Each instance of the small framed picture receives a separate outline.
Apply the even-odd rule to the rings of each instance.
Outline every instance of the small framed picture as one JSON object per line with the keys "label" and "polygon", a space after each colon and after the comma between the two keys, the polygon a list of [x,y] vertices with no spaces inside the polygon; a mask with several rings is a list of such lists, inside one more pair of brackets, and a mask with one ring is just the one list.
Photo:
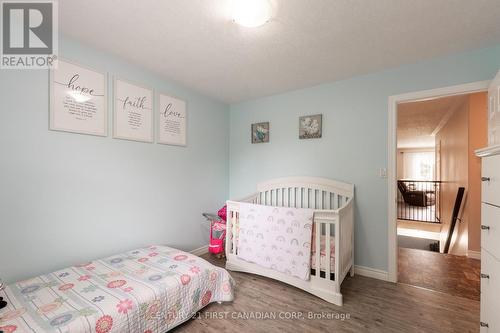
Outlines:
{"label": "small framed picture", "polygon": [[269,122],[265,122],[261,123],[256,123],[251,125],[251,142],[254,143],[265,143],[269,142]]}
{"label": "small framed picture", "polygon": [[182,146],[186,146],[187,120],[186,102],[177,98],[163,94],[159,94],[158,100],[159,110],[157,111],[158,115],[158,123],[157,128],[158,138],[157,142],[162,144]]}
{"label": "small framed picture", "polygon": [[107,136],[107,120],[108,116],[107,107],[107,98],[106,94],[107,86],[107,74],[99,72],[81,65],[59,59],[58,64],[58,68],[50,70],[50,129],[53,130],[101,136]]}
{"label": "small framed picture", "polygon": [[114,86],[114,138],[153,143],[153,92],[151,89],[116,78],[115,77]]}
{"label": "small framed picture", "polygon": [[322,138],[322,113],[317,115],[301,116],[299,119],[299,139],[307,139]]}

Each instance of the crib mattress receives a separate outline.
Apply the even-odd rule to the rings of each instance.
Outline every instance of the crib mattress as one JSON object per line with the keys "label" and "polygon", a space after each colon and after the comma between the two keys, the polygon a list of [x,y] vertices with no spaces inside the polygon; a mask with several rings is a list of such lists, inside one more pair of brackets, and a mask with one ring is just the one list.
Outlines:
{"label": "crib mattress", "polygon": [[189,319],[200,309],[212,302],[233,301],[233,280],[227,271],[213,265],[194,255],[164,246],[151,246],[79,265],[10,285],[0,294],[8,302],[8,306],[0,311],[0,332],[69,332],[73,333],[86,332],[106,333],[111,332],[138,332],[142,333],[165,332]]}
{"label": "crib mattress", "polygon": [[[323,234],[320,239],[320,271],[326,271],[327,258],[326,257],[326,244],[325,237]],[[331,235],[330,240],[330,270],[333,271],[335,270],[335,237]],[[311,268],[316,270],[316,253],[315,238],[313,233],[313,240],[311,254]]]}

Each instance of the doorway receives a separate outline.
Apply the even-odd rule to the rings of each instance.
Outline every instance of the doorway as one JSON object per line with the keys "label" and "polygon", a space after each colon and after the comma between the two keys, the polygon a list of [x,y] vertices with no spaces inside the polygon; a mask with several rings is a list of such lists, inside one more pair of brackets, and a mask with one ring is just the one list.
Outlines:
{"label": "doorway", "polygon": [[[398,138],[397,134],[398,116],[398,108],[405,103],[419,103],[438,99],[487,91],[489,81],[483,81],[463,85],[392,96],[389,99],[389,128],[388,153],[389,157],[388,170],[388,189],[389,195],[388,226],[388,246],[389,252],[388,273],[389,281],[398,282],[399,247],[398,236],[398,201],[400,207],[416,206],[417,202],[409,202],[402,198],[402,188],[398,187],[398,162],[398,152],[397,148]],[[421,202],[417,205],[416,215],[423,214],[433,219],[433,221],[423,221],[427,223],[435,223],[434,229],[428,230],[422,238],[429,240],[429,244],[424,244],[414,245],[425,248],[425,255],[440,254],[437,252],[427,251],[427,245],[437,243],[440,253],[444,244],[441,233],[442,226],[436,227],[442,221],[447,224],[449,216],[448,207],[443,206],[444,200],[439,196],[443,194],[443,189],[436,189],[436,183],[431,183],[431,187],[434,191],[433,195],[415,181],[409,186],[410,191],[420,191]],[[443,143],[435,142],[433,150],[427,151],[426,157],[422,154],[408,155],[407,160],[410,164],[420,163],[415,162],[429,157],[430,153],[434,152],[434,158],[425,170],[407,170],[413,177],[416,173],[423,172],[429,174],[429,167],[434,169],[432,178],[442,178],[441,172],[443,162],[442,157]],[[454,239],[454,243],[460,248],[460,239]],[[475,254],[471,251],[469,258]],[[440,182],[435,179],[431,179],[431,181]],[[416,181],[419,179],[409,179]]]}
{"label": "doorway", "polygon": [[473,152],[487,145],[488,117],[486,92],[478,92],[402,103],[398,104],[397,115],[397,221],[398,259],[398,282],[405,284],[421,287],[479,301],[480,291],[480,261],[471,257],[469,252],[478,253],[480,248],[481,161]]}

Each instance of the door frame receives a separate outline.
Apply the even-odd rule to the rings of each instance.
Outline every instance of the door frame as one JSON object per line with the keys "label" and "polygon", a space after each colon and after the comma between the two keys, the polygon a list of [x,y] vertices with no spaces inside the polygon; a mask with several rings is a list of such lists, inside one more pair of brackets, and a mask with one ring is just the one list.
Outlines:
{"label": "door frame", "polygon": [[398,256],[397,233],[397,188],[396,190],[397,174],[397,108],[399,103],[429,100],[442,97],[488,91],[491,80],[486,80],[452,86],[413,92],[390,96],[388,99],[388,281],[396,283],[398,279]]}

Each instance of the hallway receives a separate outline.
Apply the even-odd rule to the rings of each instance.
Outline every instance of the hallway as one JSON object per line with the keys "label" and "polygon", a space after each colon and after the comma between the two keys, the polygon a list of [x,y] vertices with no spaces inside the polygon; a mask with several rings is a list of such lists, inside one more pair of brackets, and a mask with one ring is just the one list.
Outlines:
{"label": "hallway", "polygon": [[465,257],[420,250],[404,248],[399,248],[398,279],[399,283],[416,286],[474,300],[479,300],[480,296],[480,261],[478,260]]}

